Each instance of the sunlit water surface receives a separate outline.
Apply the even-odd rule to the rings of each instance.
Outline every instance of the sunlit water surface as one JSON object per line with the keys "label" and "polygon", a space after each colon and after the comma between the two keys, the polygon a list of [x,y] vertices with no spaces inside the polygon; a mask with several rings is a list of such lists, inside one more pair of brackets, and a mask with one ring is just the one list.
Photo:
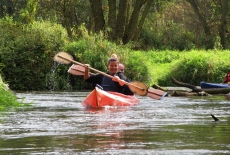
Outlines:
{"label": "sunlit water surface", "polygon": [[[0,154],[120,154],[118,155],[127,154],[186,154],[230,154],[230,101],[223,96],[201,97],[166,97],[162,100],[157,100],[147,97],[138,97],[140,100],[140,104],[132,107],[109,107],[102,109],[86,109],[80,104],[89,92],[31,92],[27,93],[18,93],[16,94],[20,99],[25,97],[24,102],[31,102],[31,106],[25,106],[18,109],[12,109],[6,112],[1,112],[0,117]],[[213,114],[222,121],[216,122],[212,119],[211,114]]]}

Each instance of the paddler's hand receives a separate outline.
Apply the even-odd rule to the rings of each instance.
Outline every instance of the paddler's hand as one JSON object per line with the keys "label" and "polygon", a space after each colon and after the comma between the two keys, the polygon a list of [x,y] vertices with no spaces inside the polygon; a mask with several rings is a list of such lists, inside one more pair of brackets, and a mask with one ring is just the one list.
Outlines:
{"label": "paddler's hand", "polygon": [[84,64],[85,70],[85,72],[88,72],[89,69],[88,69],[90,65],[88,64]]}
{"label": "paddler's hand", "polygon": [[123,86],[127,83],[125,81],[121,79],[117,76],[114,76],[112,80],[119,83],[120,86]]}
{"label": "paddler's hand", "polygon": [[90,77],[89,70],[90,69],[88,69],[90,65],[88,64],[84,64],[85,70],[84,79],[86,80]]}
{"label": "paddler's hand", "polygon": [[84,64],[84,67],[87,68],[91,65],[88,64]]}

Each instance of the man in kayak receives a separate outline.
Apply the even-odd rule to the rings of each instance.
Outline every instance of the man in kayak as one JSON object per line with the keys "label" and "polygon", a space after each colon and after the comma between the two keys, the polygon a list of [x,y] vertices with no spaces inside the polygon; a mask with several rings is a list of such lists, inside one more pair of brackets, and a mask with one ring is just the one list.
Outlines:
{"label": "man in kayak", "polygon": [[124,74],[124,70],[125,68],[123,64],[119,63],[119,67],[118,71]]}
{"label": "man in kayak", "polygon": [[224,82],[222,83],[226,83],[230,84],[230,69],[229,69],[227,74],[226,75],[224,79]]}
{"label": "man in kayak", "polygon": [[128,82],[125,76],[120,72],[118,72],[119,63],[118,59],[114,58],[110,58],[108,62],[108,70],[107,74],[113,76],[113,78],[112,79],[101,74],[91,75],[89,73],[89,68],[88,70],[89,65],[86,64],[85,67],[85,71],[84,78],[86,82],[96,84],[94,85],[98,84],[104,89],[102,90],[109,91],[118,92],[127,95],[133,95],[134,93],[130,91],[129,87],[124,83]]}

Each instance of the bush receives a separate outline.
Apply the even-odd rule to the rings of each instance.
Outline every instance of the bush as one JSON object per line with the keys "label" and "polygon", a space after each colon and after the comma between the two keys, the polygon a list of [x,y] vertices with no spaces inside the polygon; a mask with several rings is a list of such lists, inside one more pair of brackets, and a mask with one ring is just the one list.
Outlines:
{"label": "bush", "polygon": [[46,79],[50,76],[53,63],[53,57],[55,53],[63,48],[66,43],[67,37],[66,33],[64,28],[59,25],[48,22],[35,22],[31,25],[23,25],[19,23],[15,23],[11,18],[7,17],[6,19],[0,19],[0,32],[1,36],[0,41],[0,60],[3,64],[5,68],[1,69],[6,82],[9,83],[12,90],[43,90],[48,89],[47,83]]}
{"label": "bush", "polygon": [[179,50],[179,51],[195,49],[195,42],[196,40],[194,34],[185,30],[183,26],[177,23],[175,23],[171,21],[164,22],[160,21],[156,24],[157,26],[156,28],[155,25],[149,21],[147,21],[145,26],[142,30],[139,38],[139,44],[140,48],[147,50],[155,49],[162,50]]}
{"label": "bush", "polygon": [[0,111],[4,110],[5,108],[14,107],[22,106],[22,104],[17,100],[16,95],[14,95],[9,89],[8,91],[7,85],[2,81],[1,74],[0,77]]}
{"label": "bush", "polygon": [[202,81],[206,81],[210,82],[219,83],[223,82],[224,75],[225,75],[229,67],[229,63],[228,58],[225,57],[226,53],[226,51],[217,51],[219,52],[213,51],[191,51],[189,52],[184,52],[183,55],[184,55],[172,68],[171,75],[175,77],[177,80],[181,81],[195,85],[200,85],[201,80]]}
{"label": "bush", "polygon": [[[147,81],[148,77],[148,72],[146,69],[145,64],[141,63],[145,60],[141,59],[140,54],[133,52],[125,46],[118,46],[114,43],[108,41],[102,34],[96,35],[89,35],[83,31],[83,33],[82,31],[83,37],[78,40],[74,42],[73,42],[66,47],[67,52],[72,54],[76,61],[77,61],[84,64],[90,64],[91,67],[101,71],[106,72],[107,70],[107,64],[108,60],[113,53],[116,53],[121,63],[125,65],[127,69],[125,73],[125,74],[130,80]],[[90,88],[90,85],[84,83],[84,88]],[[79,89],[81,85],[76,86],[75,84],[75,89]],[[76,77],[73,79],[76,80],[75,78],[82,78],[80,77]],[[77,83],[80,84],[82,83]]]}

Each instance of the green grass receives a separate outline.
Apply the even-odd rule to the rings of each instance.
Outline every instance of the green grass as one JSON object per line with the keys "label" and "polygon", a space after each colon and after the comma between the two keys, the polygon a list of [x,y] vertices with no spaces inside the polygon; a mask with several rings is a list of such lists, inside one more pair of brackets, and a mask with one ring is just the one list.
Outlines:
{"label": "green grass", "polygon": [[1,78],[1,75],[0,77],[0,111],[2,111],[8,108],[15,107],[19,107],[23,105],[21,100],[21,102],[18,101],[16,96],[13,92],[8,89],[7,88],[3,82]]}
{"label": "green grass", "polygon": [[82,37],[66,46],[66,51],[74,55],[79,62],[91,64],[91,68],[92,67],[102,71],[106,71],[106,63],[108,59],[111,55],[113,53],[117,54],[119,58],[121,63],[125,65],[125,75],[132,81],[140,81],[145,83],[149,86],[156,84],[163,86],[175,86],[170,80],[170,76],[173,76],[176,80],[194,85],[200,85],[201,80],[202,81],[218,83],[221,83],[227,71],[230,66],[230,62],[227,57],[230,53],[230,51],[226,50],[225,51],[221,50],[198,50],[184,51],[160,50],[138,51],[132,50],[130,45],[117,45],[108,41],[100,35],[96,36],[88,35],[88,33],[83,33]]}
{"label": "green grass", "polygon": [[227,55],[229,55],[230,51],[216,50],[207,50],[209,51],[202,50],[180,51],[173,51],[169,50],[159,51],[155,50],[143,51],[133,51],[130,47],[125,45],[121,46],[113,44],[103,39],[96,39],[92,36],[88,36],[82,38],[75,42],[74,42],[67,47],[67,51],[75,54],[76,59],[81,62],[90,64],[93,67],[102,71],[106,71],[106,62],[111,55],[113,53],[117,54],[121,62],[121,63],[125,65],[125,75],[132,81],[140,81],[145,83],[149,86],[156,84],[163,86],[175,86],[170,80],[170,76],[173,76],[176,80],[194,85],[200,85],[201,81],[221,83],[230,65]]}
{"label": "green grass", "polygon": [[225,56],[229,54],[230,51],[218,51],[214,50],[210,51],[195,50],[191,51],[186,51],[182,52],[176,51],[156,51],[140,52],[142,57],[145,61],[149,73],[151,78],[148,84],[158,84],[162,86],[174,86],[170,81],[170,76],[174,77],[178,80],[182,82],[189,83],[194,85],[198,85],[202,81],[221,83],[224,77],[227,72],[228,68],[230,68],[230,63],[229,58]]}

